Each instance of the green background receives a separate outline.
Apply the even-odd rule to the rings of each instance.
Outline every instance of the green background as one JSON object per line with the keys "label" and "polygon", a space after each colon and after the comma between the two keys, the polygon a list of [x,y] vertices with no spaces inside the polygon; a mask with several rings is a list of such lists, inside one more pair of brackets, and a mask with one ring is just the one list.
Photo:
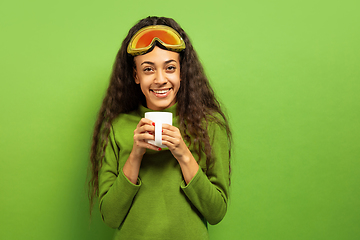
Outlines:
{"label": "green background", "polygon": [[357,0],[333,1],[264,1],[144,1],[72,1],[21,0],[0,2],[1,105],[0,120],[0,239],[111,239],[113,231],[102,222],[97,207],[90,223],[85,183],[93,123],[105,92],[115,55],[129,28],[140,19],[149,15],[168,16],[178,21],[191,38],[214,88],[229,115],[234,137],[234,146],[231,197],[227,215],[219,225],[209,227],[212,240],[223,239],[265,240],[270,239],[360,239],[360,60],[360,5]]}

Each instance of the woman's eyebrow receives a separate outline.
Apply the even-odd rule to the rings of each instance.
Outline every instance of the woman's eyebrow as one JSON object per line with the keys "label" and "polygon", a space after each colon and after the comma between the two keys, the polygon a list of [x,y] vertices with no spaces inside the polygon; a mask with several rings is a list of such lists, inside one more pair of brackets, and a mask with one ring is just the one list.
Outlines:
{"label": "woman's eyebrow", "polygon": [[172,59],[164,62],[166,63],[164,64],[167,64],[174,61],[175,62],[177,61]]}
{"label": "woman's eyebrow", "polygon": [[[155,63],[153,62],[147,61],[145,61],[141,63],[141,65],[146,64],[155,65]],[[166,64],[173,62],[178,62],[176,60],[172,59],[168,60],[163,63]]]}
{"label": "woman's eyebrow", "polygon": [[147,61],[145,61],[141,63],[141,65],[146,64],[155,65],[153,62]]}

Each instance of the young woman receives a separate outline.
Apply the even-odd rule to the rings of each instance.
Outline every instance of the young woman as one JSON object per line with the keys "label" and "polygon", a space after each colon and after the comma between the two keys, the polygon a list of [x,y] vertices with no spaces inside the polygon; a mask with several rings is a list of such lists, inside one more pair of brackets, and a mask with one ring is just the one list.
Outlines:
{"label": "young woman", "polygon": [[[108,89],[99,113],[94,132],[91,153],[90,205],[92,206],[95,197],[99,196],[100,212],[105,223],[116,230],[115,239],[208,239],[207,223],[216,224],[221,221],[226,212],[229,192],[230,172],[231,134],[227,120],[216,99],[193,47],[186,33],[173,19],[160,17],[149,17],[139,21],[135,26],[131,28],[117,55]],[[173,113],[173,125],[162,124],[162,143],[168,148],[162,149],[147,142],[154,139],[154,122],[144,118],[144,112],[163,111]]]}

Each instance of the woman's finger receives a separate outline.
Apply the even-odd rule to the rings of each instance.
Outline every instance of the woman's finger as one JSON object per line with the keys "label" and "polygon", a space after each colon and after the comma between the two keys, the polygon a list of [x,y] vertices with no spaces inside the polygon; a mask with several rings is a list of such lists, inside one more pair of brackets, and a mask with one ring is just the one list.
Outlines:
{"label": "woman's finger", "polygon": [[162,137],[163,145],[165,145],[169,147],[171,147],[169,146],[175,147],[179,146],[182,140],[182,138],[177,138],[170,136],[163,135]]}
{"label": "woman's finger", "polygon": [[137,141],[137,146],[143,148],[145,148],[157,151],[162,150],[158,148],[160,147],[155,146],[144,141],[139,141],[138,143]]}
{"label": "woman's finger", "polygon": [[135,128],[139,128],[144,125],[149,125],[149,126],[153,125],[153,122],[151,120],[144,118],[142,118],[137,125],[137,127]]}
{"label": "woman's finger", "polygon": [[165,130],[166,130],[174,132],[180,132],[178,128],[174,126],[167,124],[162,124],[162,129]]}
{"label": "woman's finger", "polygon": [[142,118],[137,125],[136,129],[134,130],[134,134],[138,133],[149,132],[153,132],[154,130],[153,122],[151,120],[144,118]]}
{"label": "woman's finger", "polygon": [[151,125],[145,124],[147,125],[143,125],[139,128],[139,132],[142,133],[147,132],[154,133],[155,129],[155,127]]}
{"label": "woman's finger", "polygon": [[134,140],[139,141],[152,140],[156,139],[153,137],[155,136],[149,133],[145,132],[145,133],[134,134]]}

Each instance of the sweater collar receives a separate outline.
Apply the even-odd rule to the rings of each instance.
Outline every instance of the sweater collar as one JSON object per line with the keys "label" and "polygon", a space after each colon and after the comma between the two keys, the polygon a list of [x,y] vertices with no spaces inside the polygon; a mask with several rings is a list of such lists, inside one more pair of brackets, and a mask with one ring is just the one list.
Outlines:
{"label": "sweater collar", "polygon": [[146,112],[169,112],[173,113],[173,116],[176,116],[177,103],[174,104],[174,105],[166,109],[164,109],[160,111],[156,110],[152,110],[140,104],[139,111],[141,116],[144,116]]}

